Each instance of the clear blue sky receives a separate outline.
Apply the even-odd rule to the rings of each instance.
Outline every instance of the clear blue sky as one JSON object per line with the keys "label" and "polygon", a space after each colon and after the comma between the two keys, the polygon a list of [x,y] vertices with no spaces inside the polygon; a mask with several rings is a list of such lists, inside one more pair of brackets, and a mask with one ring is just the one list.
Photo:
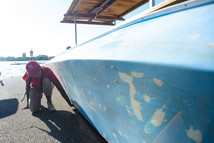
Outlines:
{"label": "clear blue sky", "polygon": [[[63,19],[63,16],[66,12],[71,4],[72,0],[1,0],[0,3],[0,57],[4,57],[11,56],[20,57],[25,52],[28,56],[31,49],[34,51],[34,56],[41,54],[52,56],[57,55],[66,50],[66,46],[75,46],[74,31],[74,24],[64,24],[59,22]],[[101,33],[113,27],[106,26],[78,25],[78,43],[81,43]],[[127,19],[148,8],[148,4],[143,7],[124,17]],[[164,0],[155,0],[159,3]]]}

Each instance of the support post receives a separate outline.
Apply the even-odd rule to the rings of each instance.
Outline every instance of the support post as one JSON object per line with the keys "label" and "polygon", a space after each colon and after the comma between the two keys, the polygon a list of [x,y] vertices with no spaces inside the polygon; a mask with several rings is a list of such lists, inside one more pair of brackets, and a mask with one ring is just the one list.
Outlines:
{"label": "support post", "polygon": [[150,6],[151,9],[154,5],[155,7],[155,0],[149,0]]}
{"label": "support post", "polygon": [[76,14],[75,12],[74,18],[75,30],[75,45],[77,45],[77,27],[76,18]]}
{"label": "support post", "polygon": [[116,25],[116,20],[118,19],[114,18],[113,24]]}

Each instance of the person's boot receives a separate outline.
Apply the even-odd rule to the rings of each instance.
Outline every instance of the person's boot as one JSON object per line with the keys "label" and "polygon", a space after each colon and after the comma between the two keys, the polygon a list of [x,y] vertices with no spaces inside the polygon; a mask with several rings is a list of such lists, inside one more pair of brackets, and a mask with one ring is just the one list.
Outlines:
{"label": "person's boot", "polygon": [[47,102],[47,104],[49,111],[53,112],[57,110],[55,108],[52,103],[53,102]]}

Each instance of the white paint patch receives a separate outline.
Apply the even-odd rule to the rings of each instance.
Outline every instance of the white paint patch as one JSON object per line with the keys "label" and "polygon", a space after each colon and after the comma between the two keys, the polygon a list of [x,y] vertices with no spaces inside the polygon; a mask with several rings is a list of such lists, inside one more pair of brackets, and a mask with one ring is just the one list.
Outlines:
{"label": "white paint patch", "polygon": [[102,108],[102,105],[100,104],[97,105],[101,108]]}
{"label": "white paint patch", "polygon": [[91,91],[89,89],[89,95],[91,95]]}
{"label": "white paint patch", "polygon": [[105,132],[103,132],[103,136],[107,141],[107,138]]}
{"label": "white paint patch", "polygon": [[157,86],[158,85],[160,87],[165,83],[163,81],[156,78],[153,78],[153,80]]}
{"label": "white paint patch", "polygon": [[96,111],[93,107],[94,103],[91,102],[89,103],[87,98],[82,88],[81,87],[82,94],[83,94],[86,101],[88,105],[92,110],[96,112]]}
{"label": "white paint patch", "polygon": [[151,100],[152,99],[148,96],[147,95],[146,93],[143,97],[146,102],[150,102]]}
{"label": "white paint patch", "polygon": [[130,117],[132,117],[134,115],[132,111],[131,113],[131,111],[127,109],[127,111]]}
{"label": "white paint patch", "polygon": [[102,110],[103,109],[106,113],[107,107],[104,105],[103,107],[100,103],[99,106]]}
{"label": "white paint patch", "polygon": [[159,109],[157,109],[155,113],[153,115],[151,119],[151,121],[156,121],[154,123],[152,122],[155,127],[159,127],[163,122],[166,114],[167,113],[163,112],[163,108]]}
{"label": "white paint patch", "polygon": [[110,84],[107,84],[107,88],[110,88]]}
{"label": "white paint patch", "polygon": [[123,131],[118,130],[118,131],[120,135],[121,136],[127,139],[128,137],[121,132]]}
{"label": "white paint patch", "polygon": [[132,109],[132,107],[126,106],[127,109]]}
{"label": "white paint patch", "polygon": [[141,78],[144,76],[144,73],[131,72],[131,75],[132,77]]}
{"label": "white paint patch", "polygon": [[210,47],[214,48],[214,43],[210,43],[209,46],[212,46]]}
{"label": "white paint patch", "polygon": [[200,130],[194,130],[192,125],[188,131],[187,129],[187,133],[188,137],[197,143],[201,143],[202,141],[202,134]]}
{"label": "white paint patch", "polygon": [[104,110],[106,113],[107,108],[108,107],[104,106]]}
{"label": "white paint patch", "polygon": [[144,100],[148,103],[152,100],[155,100],[157,98],[153,98],[149,97],[146,93],[145,95],[143,95]]}
{"label": "white paint patch", "polygon": [[90,105],[94,105],[94,103],[93,102],[89,102]]}
{"label": "white paint patch", "polygon": [[128,83],[132,83],[133,78],[130,76],[124,73],[120,72],[119,71],[119,75],[121,79],[122,80]]}
{"label": "white paint patch", "polygon": [[123,136],[122,131],[118,130],[119,134],[122,136]]}
{"label": "white paint patch", "polygon": [[191,35],[191,39],[194,40],[198,39],[200,36],[200,34],[194,34],[196,35]]}
{"label": "white paint patch", "polygon": [[120,143],[119,142],[115,133],[113,131],[113,135],[116,141],[116,143]]}
{"label": "white paint patch", "polygon": [[141,73],[131,72],[131,76],[127,75],[127,74],[120,72],[119,71],[119,75],[121,79],[122,80],[128,83],[129,84],[130,92],[130,98],[133,110],[134,110],[135,115],[139,120],[143,121],[143,118],[141,114],[141,109],[142,109],[140,105],[140,102],[137,101],[134,96],[135,96],[136,92],[136,89],[133,83],[133,77],[139,78],[143,77],[143,73]]}
{"label": "white paint patch", "polygon": [[143,116],[142,118],[141,111],[142,109],[140,105],[140,101],[139,103],[136,99],[135,101],[134,95],[129,96],[131,97],[131,101],[134,112],[136,116],[139,120],[143,121]]}

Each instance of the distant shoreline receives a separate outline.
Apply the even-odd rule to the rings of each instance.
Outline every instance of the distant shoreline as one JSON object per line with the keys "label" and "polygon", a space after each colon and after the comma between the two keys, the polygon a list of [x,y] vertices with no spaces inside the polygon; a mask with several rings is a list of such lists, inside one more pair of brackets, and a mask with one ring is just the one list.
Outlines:
{"label": "distant shoreline", "polygon": [[0,57],[0,61],[23,61],[36,60],[36,61],[43,60],[51,60],[51,59],[55,57],[53,56],[49,56],[51,57],[45,56],[39,56],[35,57]]}

